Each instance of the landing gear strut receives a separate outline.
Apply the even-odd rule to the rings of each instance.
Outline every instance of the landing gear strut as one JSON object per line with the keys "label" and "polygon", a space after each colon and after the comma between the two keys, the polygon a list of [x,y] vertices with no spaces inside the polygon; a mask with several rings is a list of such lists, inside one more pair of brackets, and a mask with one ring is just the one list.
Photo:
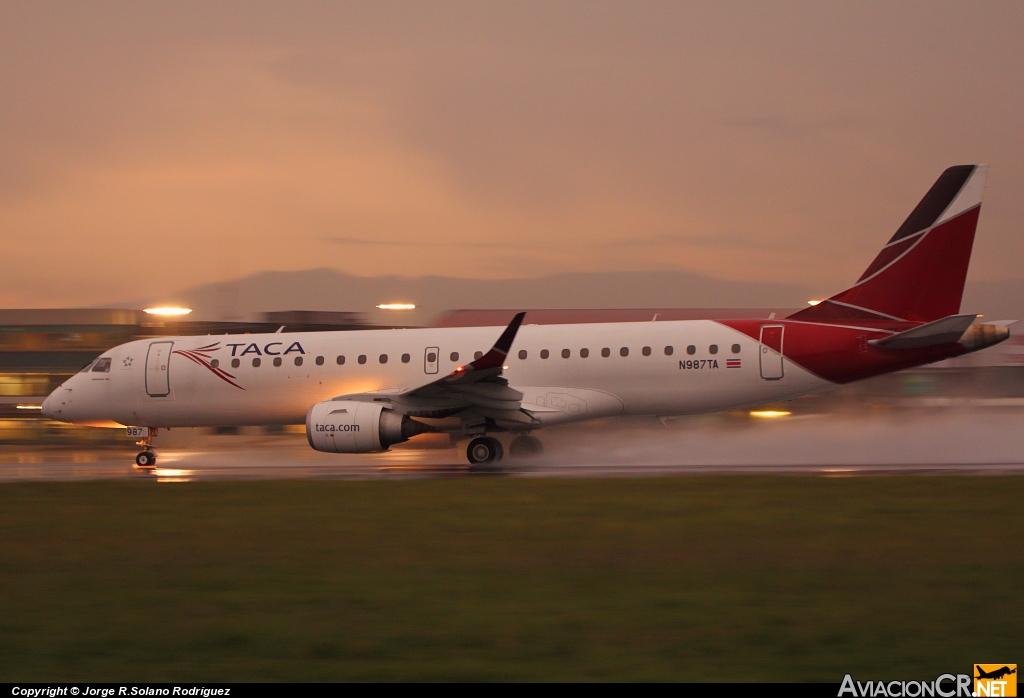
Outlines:
{"label": "landing gear strut", "polygon": [[151,440],[158,434],[158,429],[152,428],[148,430],[148,435],[144,436],[135,444],[144,448],[143,451],[137,454],[135,461],[136,465],[141,468],[155,468],[157,457]]}
{"label": "landing gear strut", "polygon": [[488,463],[499,460],[503,457],[503,447],[495,437],[477,437],[471,441],[467,449],[467,456],[470,463],[474,465],[484,463]]}

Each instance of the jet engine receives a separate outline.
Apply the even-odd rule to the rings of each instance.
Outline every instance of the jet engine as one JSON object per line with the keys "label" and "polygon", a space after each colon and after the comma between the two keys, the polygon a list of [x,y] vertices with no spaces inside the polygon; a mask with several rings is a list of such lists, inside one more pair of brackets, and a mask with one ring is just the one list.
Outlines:
{"label": "jet engine", "polygon": [[338,400],[319,402],[311,407],[306,416],[306,432],[310,446],[317,451],[340,453],[362,453],[386,451],[394,444],[403,442],[416,435],[430,431],[429,425],[414,420],[379,403]]}

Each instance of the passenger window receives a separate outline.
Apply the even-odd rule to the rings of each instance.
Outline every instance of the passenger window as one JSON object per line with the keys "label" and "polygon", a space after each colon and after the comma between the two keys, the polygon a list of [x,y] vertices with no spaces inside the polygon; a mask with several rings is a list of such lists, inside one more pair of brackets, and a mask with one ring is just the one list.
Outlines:
{"label": "passenger window", "polygon": [[474,354],[474,359],[477,360],[481,358],[482,358],[483,354],[481,351],[476,351]]}
{"label": "passenger window", "polygon": [[606,358],[610,356],[610,348],[605,347],[607,348],[602,348],[601,352],[601,356]]}
{"label": "passenger window", "polygon": [[431,363],[435,362],[437,359],[437,354],[434,352],[429,352],[427,355],[427,360],[430,364]]}
{"label": "passenger window", "polygon": [[629,351],[628,347],[622,347],[619,352],[621,357],[626,357],[629,355]]}
{"label": "passenger window", "polygon": [[528,354],[526,350],[520,350],[518,353],[518,357],[520,360],[524,360],[527,358]]}
{"label": "passenger window", "polygon": [[273,361],[273,365],[276,367],[280,367],[282,364],[282,359],[279,357],[275,357]]}
{"label": "passenger window", "polygon": [[540,358],[543,359],[547,359],[549,356],[549,352],[547,349],[543,349],[540,353]]}
{"label": "passenger window", "polygon": [[339,365],[344,365],[346,360],[344,355],[339,355],[338,357],[337,355],[336,363]]}
{"label": "passenger window", "polygon": [[741,345],[739,344],[733,344],[731,348],[732,353],[736,354],[740,353],[741,349]]}
{"label": "passenger window", "polygon": [[92,369],[92,372],[105,373],[109,373],[111,366],[111,358],[107,357],[98,359]]}
{"label": "passenger window", "polygon": [[457,352],[451,352],[450,356],[450,360],[453,362],[457,362],[459,359],[459,353]]}
{"label": "passenger window", "polygon": [[303,365],[303,357],[299,356],[298,356],[294,358],[294,365],[298,367]]}
{"label": "passenger window", "polygon": [[674,352],[674,348],[671,346],[665,346],[664,351],[665,355],[668,356],[672,356]]}
{"label": "passenger window", "polygon": [[218,368],[219,366],[219,359],[212,359],[210,363],[211,367],[214,368]]}
{"label": "passenger window", "polygon": [[563,359],[567,359],[570,358],[571,352],[570,350],[566,348],[561,351],[561,355]]}
{"label": "passenger window", "polygon": [[709,346],[709,353],[713,355],[717,354],[718,352],[718,346],[714,344],[713,344]]}
{"label": "passenger window", "polygon": [[381,354],[379,357],[379,363],[384,364],[388,363],[388,355],[386,354]]}
{"label": "passenger window", "polygon": [[651,354],[651,347],[647,346],[646,346],[642,348],[642,354],[645,356],[650,356]]}
{"label": "passenger window", "polygon": [[696,347],[693,345],[689,345],[686,350],[688,355],[694,355],[696,351]]}
{"label": "passenger window", "polygon": [[324,363],[324,357],[322,356],[317,356],[315,360],[315,364],[318,366],[322,366]]}
{"label": "passenger window", "polygon": [[366,355],[359,355],[357,359],[357,362],[362,365],[366,363],[367,359]]}
{"label": "passenger window", "polygon": [[581,358],[585,358],[589,357],[589,349],[587,348],[581,348],[580,351],[580,356]]}
{"label": "passenger window", "polygon": [[406,353],[403,353],[401,359],[402,363],[409,363],[411,359],[410,354]]}
{"label": "passenger window", "polygon": [[257,357],[258,358],[253,358],[252,362],[252,366],[255,367],[260,367],[261,363],[261,359]]}
{"label": "passenger window", "polygon": [[236,358],[231,360],[231,364],[232,368],[238,368],[240,365],[240,359]]}

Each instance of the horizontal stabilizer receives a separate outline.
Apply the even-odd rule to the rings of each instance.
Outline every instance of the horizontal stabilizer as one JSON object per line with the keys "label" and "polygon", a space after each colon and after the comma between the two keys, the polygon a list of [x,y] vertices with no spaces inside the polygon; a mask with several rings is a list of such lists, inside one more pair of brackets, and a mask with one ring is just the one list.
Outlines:
{"label": "horizontal stabilizer", "polygon": [[958,342],[978,316],[973,314],[949,316],[885,338],[869,341],[872,345],[887,349],[914,349]]}

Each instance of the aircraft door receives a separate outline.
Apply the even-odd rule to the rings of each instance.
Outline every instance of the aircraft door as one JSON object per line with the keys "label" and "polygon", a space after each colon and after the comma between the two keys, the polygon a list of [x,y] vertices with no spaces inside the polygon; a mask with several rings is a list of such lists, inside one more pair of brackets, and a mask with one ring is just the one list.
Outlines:
{"label": "aircraft door", "polygon": [[173,342],[165,341],[151,343],[147,352],[146,369],[146,389],[149,396],[156,397],[165,397],[170,394],[168,366]]}
{"label": "aircraft door", "polygon": [[427,374],[438,374],[439,358],[439,348],[435,347],[429,347],[425,349],[424,356],[424,372]]}
{"label": "aircraft door", "polygon": [[759,350],[760,356],[760,369],[761,377],[766,380],[778,380],[783,378],[783,357],[782,352],[784,325],[763,325],[761,329]]}

